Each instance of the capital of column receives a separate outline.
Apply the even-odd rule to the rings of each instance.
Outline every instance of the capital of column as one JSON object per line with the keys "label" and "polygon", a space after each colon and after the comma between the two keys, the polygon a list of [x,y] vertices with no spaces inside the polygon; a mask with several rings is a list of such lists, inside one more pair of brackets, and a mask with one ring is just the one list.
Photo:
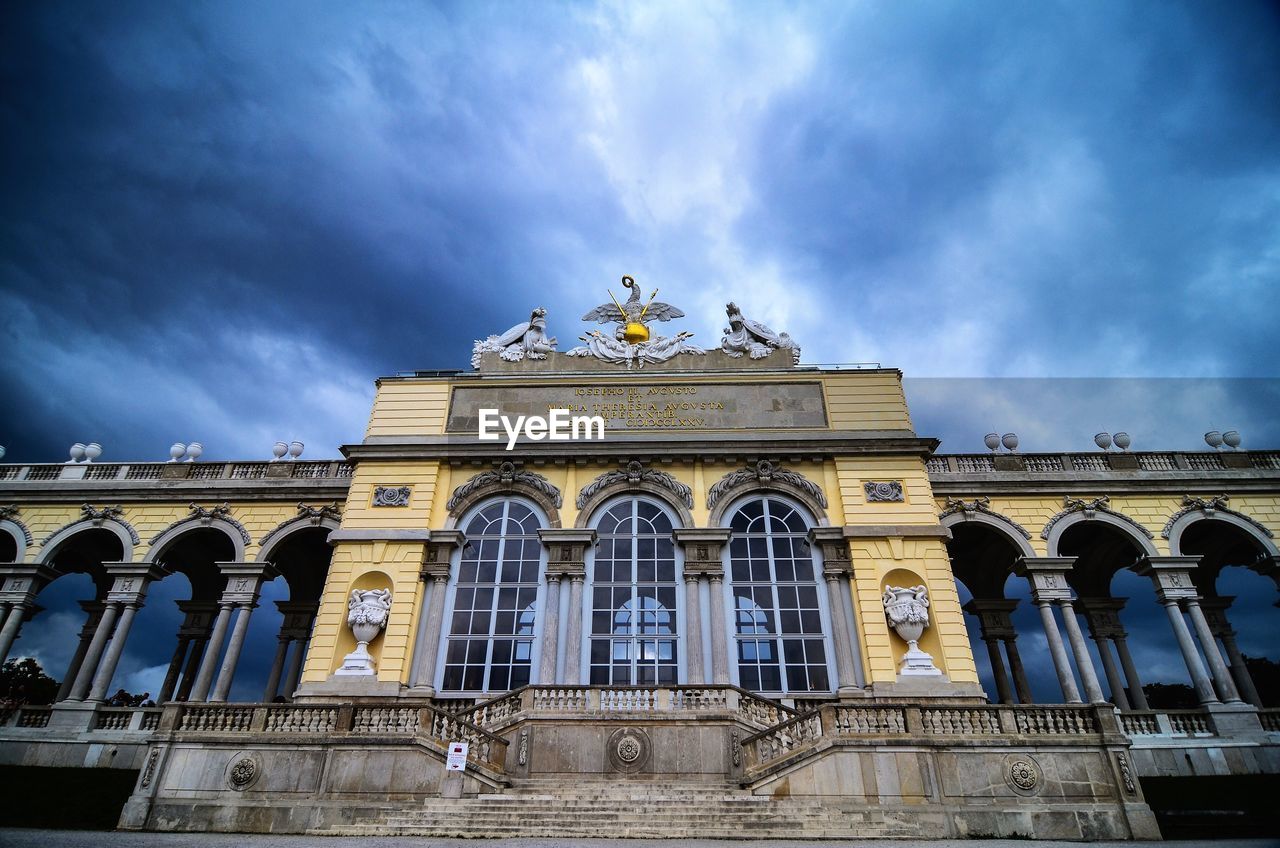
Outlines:
{"label": "capital of column", "polygon": [[103,564],[105,570],[112,577],[114,582],[106,597],[107,603],[141,604],[152,581],[162,579],[166,573],[161,565],[154,563],[113,562]]}
{"label": "capital of column", "polygon": [[587,528],[540,528],[539,537],[547,551],[547,566],[546,571],[548,578],[565,578],[574,579],[585,575],[585,561],[587,549],[596,542],[597,534],[595,530]]}
{"label": "capital of column", "polygon": [[61,575],[60,571],[45,565],[9,564],[0,567],[0,603],[12,604],[22,606],[30,604],[39,592],[52,580]]}
{"label": "capital of column", "polygon": [[1076,608],[1084,614],[1091,636],[1093,640],[1123,638],[1127,636],[1118,614],[1126,605],[1128,599],[1109,597],[1081,597],[1075,601]]}
{"label": "capital of column", "polygon": [[264,580],[274,579],[278,573],[274,566],[267,562],[217,562],[215,564],[226,578],[226,586],[221,598],[220,604],[230,603],[237,606],[252,607],[256,606],[261,585]]}
{"label": "capital of column", "polygon": [[1075,557],[1023,557],[1015,560],[1013,566],[1014,572],[1027,579],[1030,583],[1033,601],[1037,604],[1046,602],[1071,601],[1074,597],[1066,578],[1075,561]]}
{"label": "capital of column", "polygon": [[275,605],[282,614],[283,618],[280,634],[285,637],[304,640],[309,637],[314,620],[319,608],[319,603],[315,601],[276,601]]}
{"label": "capital of column", "polygon": [[718,579],[723,577],[722,551],[733,533],[729,528],[712,528],[681,528],[674,531],[675,540],[681,545],[684,555],[684,571],[686,578],[691,574]]}
{"label": "capital of column", "polygon": [[1018,599],[986,599],[974,598],[961,607],[964,611],[976,616],[979,621],[982,639],[991,638],[1005,640],[1016,638],[1016,632],[1010,616],[1019,603]]}
{"label": "capital of column", "polygon": [[1139,559],[1134,568],[1139,575],[1149,577],[1153,582],[1158,601],[1163,604],[1172,601],[1179,601],[1197,598],[1199,594],[1190,573],[1196,568],[1200,560],[1200,556],[1178,556],[1156,557],[1143,556]]}
{"label": "capital of column", "polygon": [[1235,600],[1235,596],[1218,596],[1204,597],[1199,602],[1211,631],[1215,637],[1219,638],[1236,636],[1225,613]]}
{"label": "capital of column", "polygon": [[219,607],[217,602],[212,600],[189,600],[176,602],[178,609],[186,615],[178,633],[178,637],[202,637],[207,635],[211,629]]}
{"label": "capital of column", "polygon": [[447,580],[453,551],[465,544],[465,536],[461,530],[452,529],[448,530],[433,530],[429,531],[422,567],[420,571],[420,580],[438,579],[442,574]]}
{"label": "capital of column", "polygon": [[809,531],[808,538],[810,544],[819,549],[822,557],[824,573],[833,573],[838,576],[852,577],[852,567],[849,546],[844,527],[814,527]]}

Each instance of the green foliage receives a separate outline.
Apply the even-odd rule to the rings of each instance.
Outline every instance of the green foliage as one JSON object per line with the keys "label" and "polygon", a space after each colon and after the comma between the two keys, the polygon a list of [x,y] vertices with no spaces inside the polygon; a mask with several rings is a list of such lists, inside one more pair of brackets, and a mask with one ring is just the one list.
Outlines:
{"label": "green foliage", "polygon": [[46,675],[38,662],[29,657],[20,659],[8,660],[0,669],[0,702],[16,705],[20,704],[45,705],[53,703],[60,685],[59,682]]}

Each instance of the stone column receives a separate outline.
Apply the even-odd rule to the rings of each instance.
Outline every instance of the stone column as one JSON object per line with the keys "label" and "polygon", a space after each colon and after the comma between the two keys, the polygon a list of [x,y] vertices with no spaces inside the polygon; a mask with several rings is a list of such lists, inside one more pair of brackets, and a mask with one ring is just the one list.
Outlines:
{"label": "stone column", "polygon": [[290,645],[294,646],[287,665],[287,670],[283,679],[285,691],[272,693],[272,698],[281,693],[287,700],[291,700],[298,686],[306,647],[319,605],[319,601],[276,601],[276,605],[284,617],[279,636],[285,643],[287,650]]}
{"label": "stone column", "polygon": [[141,602],[123,604],[115,632],[94,678],[87,700],[97,702],[105,700],[112,680],[123,652],[129,631],[137,611],[141,606]]}
{"label": "stone column", "polygon": [[225,701],[230,689],[243,645],[252,610],[256,608],[261,585],[264,579],[272,579],[278,574],[270,563],[223,562],[216,564],[228,580],[221,600],[236,606],[238,612],[222,664],[208,700],[212,702]]}
{"label": "stone column", "polygon": [[1236,704],[1243,703],[1226,665],[1223,661],[1216,640],[1200,607],[1198,597],[1186,598],[1184,602],[1205,656],[1208,660],[1214,683],[1222,701]]}
{"label": "stone column", "polygon": [[294,694],[298,688],[305,654],[308,642],[306,639],[293,639],[294,651],[290,658],[288,672],[286,677],[284,697],[289,701],[293,700]]}
{"label": "stone column", "polygon": [[1074,558],[1035,558],[1021,557],[1014,564],[1015,573],[1027,578],[1031,585],[1033,602],[1038,607],[1050,650],[1051,656],[1066,703],[1082,703],[1066,651],[1052,611],[1053,604],[1060,600],[1071,600],[1071,594],[1065,575],[1074,563]]}
{"label": "stone column", "polygon": [[83,701],[88,696],[91,685],[107,642],[115,628],[121,604],[117,602],[106,601],[93,636],[67,700],[72,701]]}
{"label": "stone column", "polygon": [[35,596],[60,573],[47,566],[13,564],[0,567],[0,607],[8,609],[0,630],[0,665],[6,660],[14,642],[17,638],[25,617],[33,607]]}
{"label": "stone column", "polygon": [[1135,665],[1127,646],[1127,636],[1122,632],[1112,637],[1128,686],[1129,695],[1133,708],[1139,710],[1148,710],[1149,706]]}
{"label": "stone column", "polygon": [[207,699],[228,627],[235,605],[231,602],[219,602],[219,611],[215,619],[194,684],[190,691],[189,700],[193,702],[202,702]]}
{"label": "stone column", "polygon": [[[674,535],[684,554],[683,567],[686,581],[690,574],[708,578],[709,584],[711,657],[710,682],[714,684],[727,684],[730,680],[727,642],[728,636],[726,625],[722,582],[723,576],[722,551],[732,532],[727,528],[681,528],[674,531]],[[690,655],[694,645],[702,652],[700,632],[696,638],[687,632],[681,638],[686,655]],[[690,620],[686,609],[686,630],[691,630]],[[702,681],[707,679],[706,669],[702,669]]]}
{"label": "stone column", "polygon": [[423,564],[419,576],[424,585],[422,602],[424,606],[419,618],[410,673],[410,687],[415,695],[432,698],[436,692],[434,684],[439,646],[444,626],[443,616],[453,553],[466,542],[461,530],[433,530],[430,535]]}
{"label": "stone column", "polygon": [[[579,682],[581,661],[582,592],[587,549],[596,542],[596,531],[583,528],[541,528],[538,533],[547,553],[548,601],[543,618],[543,639],[539,682],[550,685],[562,682],[572,685]],[[566,579],[570,582],[570,596],[567,620],[563,623],[565,650],[564,668],[558,667],[559,642],[562,625],[559,619],[559,600],[560,584]],[[552,592],[553,578],[555,588]]]}
{"label": "stone column", "polygon": [[811,545],[818,548],[822,556],[824,576],[827,586],[833,643],[837,662],[838,696],[845,697],[861,694],[864,683],[856,634],[856,625],[852,617],[851,586],[852,567],[849,552],[849,546],[842,527],[817,527],[810,530],[809,539]]}
{"label": "stone column", "polygon": [[277,636],[278,644],[264,692],[262,702],[269,703],[273,702],[278,693],[281,678],[291,638],[282,634]]}
{"label": "stone column", "polygon": [[1016,635],[1005,638],[1004,643],[1019,702],[1023,704],[1030,704],[1034,701],[1017,646],[1016,641]]}
{"label": "stone column", "polygon": [[1062,612],[1064,623],[1076,662],[1077,668],[1084,686],[1086,696],[1090,703],[1106,703],[1081,630],[1076,615],[1072,601],[1064,599],[1058,602]]}
{"label": "stone column", "polygon": [[1097,647],[1111,693],[1113,703],[1122,710],[1130,710],[1130,702],[1125,693],[1125,686],[1116,665],[1110,642],[1117,634],[1124,636],[1119,617],[1119,611],[1125,606],[1125,599],[1119,599],[1106,597],[1077,599],[1076,604],[1085,615],[1090,634]]}
{"label": "stone column", "polygon": [[103,563],[106,572],[113,578],[112,588],[107,593],[104,612],[71,694],[70,700],[100,701],[105,698],[124,648],[134,616],[143,603],[151,582],[163,577],[165,573],[159,565],[152,563],[121,563]]}
{"label": "stone column", "polygon": [[688,683],[696,685],[706,683],[704,664],[702,635],[700,586],[701,578],[698,572],[684,571],[686,622],[687,635],[686,642],[687,672]]}
{"label": "stone column", "polygon": [[[1019,602],[1015,599],[985,599],[973,598],[961,608],[979,619],[981,637],[987,647],[1000,703],[1011,704],[1016,703],[999,645],[1001,641],[1012,638],[1014,631],[1010,615]],[[1010,667],[1017,649],[1010,644]],[[1018,672],[1024,675],[1019,659]],[[1025,681],[1025,676],[1019,692],[1020,697]]]}
{"label": "stone column", "polygon": [[186,663],[176,697],[178,701],[188,701],[192,696],[192,692],[201,668],[203,659],[207,650],[211,636],[209,632],[193,640],[192,649]]}
{"label": "stone column", "polygon": [[[179,651],[185,646],[190,650],[182,655],[175,654],[175,664],[171,664],[170,671],[156,703],[165,703],[173,698],[176,685],[179,700],[184,700],[190,693],[218,606],[215,602],[208,600],[177,601],[178,608],[186,616],[178,631]],[[176,684],[181,678],[181,686]]]}
{"label": "stone column", "polygon": [[177,684],[180,673],[192,641],[185,636],[179,636],[176,647],[161,688],[155,700],[157,704],[165,703],[171,699]]}
{"label": "stone column", "polygon": [[1234,676],[1238,690],[1243,698],[1255,707],[1262,708],[1263,706],[1243,656],[1236,641],[1236,633],[1230,624],[1225,612],[1234,600],[1234,596],[1203,597],[1199,603],[1208,621],[1212,634],[1220,639],[1227,653],[1231,671]]}
{"label": "stone column", "polygon": [[1220,704],[1207,672],[1190,634],[1179,605],[1182,600],[1196,597],[1197,593],[1189,571],[1198,564],[1199,557],[1146,557],[1135,570],[1153,581],[1158,602],[1165,607],[1171,626],[1189,672],[1200,704]]}
{"label": "stone column", "polygon": [[69,697],[76,679],[88,652],[90,644],[102,616],[105,605],[99,601],[80,601],[79,604],[86,614],[86,620],[80,632],[78,644],[66,671],[56,697],[56,701],[62,701]]}

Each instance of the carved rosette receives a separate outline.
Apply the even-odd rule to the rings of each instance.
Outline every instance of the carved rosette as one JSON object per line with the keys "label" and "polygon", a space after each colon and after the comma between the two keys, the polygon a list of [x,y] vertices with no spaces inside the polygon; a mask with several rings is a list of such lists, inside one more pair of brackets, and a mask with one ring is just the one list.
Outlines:
{"label": "carved rosette", "polygon": [[1009,786],[1018,794],[1028,796],[1038,794],[1043,785],[1043,773],[1037,761],[1028,754],[1014,754],[1005,759],[1005,778]]}
{"label": "carved rosette", "polygon": [[334,673],[340,675],[373,675],[376,670],[367,646],[386,626],[391,605],[392,594],[390,589],[356,589],[351,592],[347,622],[357,641],[356,650],[346,656],[342,666]]}
{"label": "carved rosette", "polygon": [[390,487],[379,486],[373,491],[372,506],[377,507],[408,507],[412,488],[407,486]]}
{"label": "carved rosette", "polygon": [[926,587],[921,585],[908,588],[889,586],[885,588],[882,598],[887,620],[899,637],[908,643],[908,649],[903,658],[899,673],[904,676],[936,676],[942,673],[934,664],[930,655],[918,648],[918,640],[929,625],[929,600]]}
{"label": "carved rosette", "polygon": [[228,766],[226,773],[227,785],[233,790],[242,791],[253,785],[260,775],[261,769],[257,759],[247,754],[234,759]]}
{"label": "carved rosette", "polygon": [[618,730],[611,734],[606,746],[609,767],[614,771],[626,774],[639,772],[645,768],[651,758],[652,744],[647,732],[640,728],[627,727]]}
{"label": "carved rosette", "polygon": [[902,482],[896,481],[868,481],[864,483],[865,498],[868,503],[881,502],[904,502],[904,496]]}

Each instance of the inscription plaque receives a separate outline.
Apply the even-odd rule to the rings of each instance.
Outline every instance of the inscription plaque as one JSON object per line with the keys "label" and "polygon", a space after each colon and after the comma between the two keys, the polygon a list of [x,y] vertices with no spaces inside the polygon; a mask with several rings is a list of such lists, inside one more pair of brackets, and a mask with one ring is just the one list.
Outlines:
{"label": "inscription plaque", "polygon": [[510,418],[533,415],[546,416],[551,409],[565,409],[572,415],[598,415],[605,419],[607,431],[762,429],[777,428],[824,428],[828,426],[821,384],[816,381],[741,383],[641,383],[603,380],[575,384],[495,387],[460,386],[453,389],[446,432],[476,434],[480,409],[496,409]]}

